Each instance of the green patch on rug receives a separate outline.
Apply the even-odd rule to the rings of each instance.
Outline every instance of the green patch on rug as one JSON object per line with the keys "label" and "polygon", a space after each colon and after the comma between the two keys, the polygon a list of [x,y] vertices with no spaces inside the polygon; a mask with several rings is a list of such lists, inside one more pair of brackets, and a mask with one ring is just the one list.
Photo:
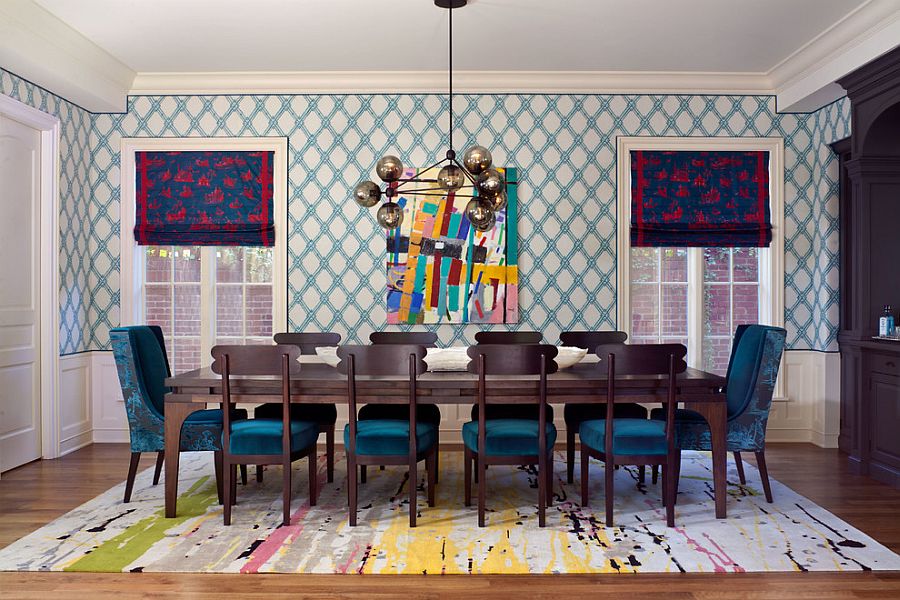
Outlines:
{"label": "green patch on rug", "polygon": [[165,538],[167,531],[192,519],[205,514],[212,503],[218,501],[215,485],[208,485],[211,477],[202,477],[193,484],[189,490],[178,498],[178,507],[180,516],[170,519],[165,518],[165,509],[161,509],[153,515],[138,522],[125,531],[94,549],[71,565],[62,570],[69,572],[119,572],[142,556],[156,543]]}

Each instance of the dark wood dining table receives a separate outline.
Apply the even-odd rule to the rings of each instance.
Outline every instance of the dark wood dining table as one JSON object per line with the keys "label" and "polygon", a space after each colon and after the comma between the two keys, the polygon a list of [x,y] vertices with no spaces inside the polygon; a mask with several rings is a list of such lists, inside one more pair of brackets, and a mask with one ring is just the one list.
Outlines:
{"label": "dark wood dining table", "polygon": [[[165,515],[170,518],[176,517],[179,462],[179,449],[182,425],[187,416],[211,403],[221,403],[221,377],[208,366],[166,378],[166,384],[171,390],[165,397]],[[726,518],[727,408],[723,388],[725,381],[721,376],[690,368],[677,376],[677,399],[687,408],[703,415],[710,425],[716,518]],[[548,376],[548,400],[551,404],[606,402],[606,372],[595,363],[597,357],[588,355],[582,362]],[[345,404],[347,400],[347,377],[323,362],[300,362],[292,375],[291,402]],[[424,373],[417,380],[418,401],[439,404],[472,404],[476,403],[477,375],[458,371]],[[393,376],[357,376],[357,402],[362,403],[408,403],[408,378]],[[632,376],[615,377],[615,402],[661,403],[665,401],[665,376]],[[238,404],[255,404],[281,401],[281,379],[273,376],[232,376],[232,398]],[[502,396],[492,396],[492,402],[509,403],[533,402],[538,390],[538,376],[487,376],[488,388],[502,388]]]}

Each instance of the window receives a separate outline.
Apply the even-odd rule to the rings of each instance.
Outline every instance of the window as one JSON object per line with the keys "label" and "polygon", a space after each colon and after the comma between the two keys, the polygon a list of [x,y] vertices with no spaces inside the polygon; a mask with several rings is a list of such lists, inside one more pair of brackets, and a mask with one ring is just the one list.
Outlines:
{"label": "window", "polygon": [[[733,333],[738,324],[759,322],[760,303],[759,266],[761,252],[756,248],[631,248],[631,267],[631,340],[635,343],[680,343],[693,347],[699,346],[700,356],[688,358],[703,370],[724,375],[729,361]],[[690,319],[688,315],[699,315],[698,319]]]}
{"label": "window", "polygon": [[142,246],[144,255],[143,322],[161,327],[166,339],[170,362],[175,373],[200,368],[214,344],[237,344],[270,343],[273,333],[273,253],[271,248],[243,247],[172,247]]}
{"label": "window", "polygon": [[218,138],[214,139],[126,138],[122,140],[122,198],[132,200],[121,202],[121,232],[132,232],[135,221],[135,153],[143,151],[274,150],[272,182],[275,232],[275,245],[270,247],[212,246],[137,246],[133,235],[121,235],[122,325],[141,323],[160,325],[164,333],[171,366],[176,373],[208,365],[211,361],[209,352],[215,344],[271,344],[273,333],[287,330],[286,275],[286,173],[287,144],[285,138]]}
{"label": "window", "polygon": [[[637,138],[618,138],[618,248],[620,259],[618,263],[619,328],[627,332],[632,343],[682,343],[688,347],[688,365],[724,375],[727,369],[735,327],[743,323],[766,323],[780,326],[783,322],[782,228],[783,146],[779,139]],[[630,155],[631,150],[712,150],[716,149],[763,150],[770,152],[770,202],[773,236],[770,248],[726,248],[630,247],[631,204]]]}

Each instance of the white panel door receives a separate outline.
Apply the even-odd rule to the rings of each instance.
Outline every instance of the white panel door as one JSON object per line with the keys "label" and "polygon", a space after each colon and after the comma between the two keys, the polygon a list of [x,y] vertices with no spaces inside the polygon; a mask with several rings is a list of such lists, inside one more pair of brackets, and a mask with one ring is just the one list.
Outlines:
{"label": "white panel door", "polygon": [[0,114],[0,231],[0,472],[40,458],[41,452],[40,379],[40,300],[39,296],[40,234],[40,132]]}

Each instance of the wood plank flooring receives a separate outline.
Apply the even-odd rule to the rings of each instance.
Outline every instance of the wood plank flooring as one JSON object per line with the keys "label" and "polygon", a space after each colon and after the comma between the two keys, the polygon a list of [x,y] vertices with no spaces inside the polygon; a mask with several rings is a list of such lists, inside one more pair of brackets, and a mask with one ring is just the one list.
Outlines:
{"label": "wood plank flooring", "polygon": [[[775,599],[900,598],[900,573],[800,573],[701,575],[676,574],[535,576],[397,576],[128,574],[0,573],[0,598],[42,599],[55,598],[191,598],[220,600],[224,596],[246,598],[292,597],[297,598],[418,598],[465,597],[469,599],[526,596],[531,599],[568,597],[666,599],[770,598]],[[129,452],[125,445],[97,444],[54,461],[40,461],[3,474],[0,484],[0,548],[36,529],[125,479]],[[900,491],[850,472],[842,454],[804,444],[773,444],[766,449],[770,475],[856,526],[896,552],[900,552]],[[141,468],[152,466],[147,454]]]}

